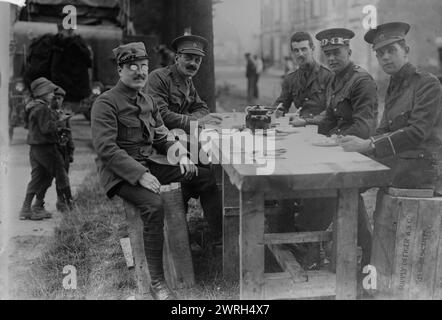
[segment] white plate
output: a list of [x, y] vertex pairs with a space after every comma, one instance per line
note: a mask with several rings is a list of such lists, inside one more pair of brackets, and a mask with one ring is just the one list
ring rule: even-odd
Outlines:
[[312, 144], [313, 146], [324, 147], [336, 147], [340, 145], [336, 142], [332, 140], [330, 141], [313, 141]]
[[294, 133], [298, 133], [300, 129], [292, 127], [288, 126], [289, 127], [276, 127], [275, 129], [277, 133], [283, 133], [287, 134]]

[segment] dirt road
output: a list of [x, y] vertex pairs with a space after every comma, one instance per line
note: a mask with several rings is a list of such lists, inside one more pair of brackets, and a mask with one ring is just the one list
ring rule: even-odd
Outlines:
[[[29, 297], [26, 291], [26, 275], [33, 260], [39, 256], [61, 219], [61, 213], [57, 212], [55, 206], [56, 200], [55, 181], [46, 195], [46, 209], [53, 213], [53, 218], [41, 221], [20, 221], [18, 217], [24, 197], [27, 184], [30, 178], [29, 147], [25, 142], [27, 131], [19, 127], [15, 132], [13, 141], [9, 149], [7, 177], [7, 211], [1, 222], [3, 226], [3, 252], [0, 252], [0, 299], [25, 299]], [[70, 180], [73, 194], [89, 172], [94, 168], [94, 154], [91, 148], [90, 139], [90, 124], [80, 115], [74, 117], [71, 121], [76, 149], [74, 157], [74, 162], [71, 167]]]

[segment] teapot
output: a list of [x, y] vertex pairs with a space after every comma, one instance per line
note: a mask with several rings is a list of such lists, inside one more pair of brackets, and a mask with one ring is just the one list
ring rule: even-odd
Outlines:
[[256, 106], [249, 106], [245, 109], [246, 113], [246, 127], [252, 130], [253, 134], [254, 133], [256, 129], [260, 129], [265, 130], [269, 129], [271, 124], [271, 118], [269, 114], [269, 110], [264, 107], [258, 105]]

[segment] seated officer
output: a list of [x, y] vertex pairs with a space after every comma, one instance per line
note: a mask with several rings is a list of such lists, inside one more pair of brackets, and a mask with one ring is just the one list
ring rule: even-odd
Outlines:
[[314, 57], [314, 51], [315, 47], [311, 35], [305, 32], [297, 32], [291, 36], [291, 49], [300, 68], [287, 75], [283, 81], [281, 94], [275, 102], [273, 106], [277, 107], [276, 112], [277, 117], [281, 116], [289, 111], [292, 103], [294, 103], [295, 107], [300, 110], [300, 118], [291, 121], [296, 126], [304, 126], [308, 124], [317, 124], [317, 120], [322, 118], [319, 115], [325, 111], [326, 105], [326, 89], [333, 76], [332, 72], [326, 67], [318, 63]]
[[212, 230], [213, 237], [221, 237], [221, 205], [215, 180], [208, 169], [196, 167], [188, 158], [186, 150], [182, 150], [178, 163], [172, 161], [176, 150], [184, 149], [178, 141], [167, 141], [168, 131], [163, 122], [157, 105], [152, 96], [143, 93], [148, 75], [148, 57], [143, 43], [138, 42], [120, 46], [113, 50], [117, 62], [120, 79], [116, 86], [99, 96], [92, 106], [91, 121], [93, 145], [98, 155], [97, 164], [101, 183], [109, 197], [116, 195], [133, 204], [140, 212], [143, 223], [145, 253], [152, 282], [151, 293], [155, 299], [171, 299], [176, 298], [165, 282], [163, 267], [163, 221], [164, 217], [162, 200], [159, 186], [173, 182], [181, 182], [184, 200], [188, 201], [190, 197], [200, 197], [202, 207]]
[[207, 40], [202, 37], [193, 35], [186, 35], [176, 38], [172, 43], [172, 48], [176, 51], [175, 64], [162, 68], [154, 70], [149, 76], [148, 83], [148, 92], [154, 99], [159, 109], [165, 125], [169, 129], [181, 129], [190, 135], [190, 121], [198, 121], [199, 127], [209, 123], [219, 123], [222, 119], [219, 115], [215, 114], [210, 115], [207, 105], [199, 96], [191, 79], [197, 74], [205, 54], [205, 49], [208, 45]]
[[[407, 44], [405, 38], [410, 29], [410, 24], [399, 22], [381, 24], [376, 29], [368, 31], [364, 39], [373, 46], [379, 64], [390, 77], [390, 81], [385, 99], [385, 108], [381, 122], [374, 135], [363, 139], [353, 136], [348, 136], [342, 139], [342, 147], [347, 151], [373, 154], [376, 160], [390, 167], [392, 172], [390, 185], [395, 188], [416, 189], [432, 189], [437, 196], [442, 195], [442, 180], [440, 172], [440, 164], [442, 160], [442, 89], [437, 77], [427, 72], [420, 70], [409, 62], [409, 56], [410, 48]], [[378, 195], [378, 200], [383, 194], [382, 189]], [[374, 219], [380, 218], [375, 214]]]
[[325, 118], [319, 125], [319, 133], [325, 135], [354, 135], [363, 138], [367, 138], [375, 131], [378, 104], [377, 99], [377, 90], [375, 82], [368, 72], [353, 63], [350, 59], [352, 52], [350, 48], [350, 41], [355, 35], [353, 31], [341, 28], [330, 29], [319, 32], [315, 37], [321, 42], [321, 46], [327, 61], [328, 65], [335, 75], [327, 90], [327, 99], [328, 103]]

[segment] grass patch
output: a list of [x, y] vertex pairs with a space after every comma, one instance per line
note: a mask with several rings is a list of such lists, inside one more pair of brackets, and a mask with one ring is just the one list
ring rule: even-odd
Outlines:
[[[68, 214], [63, 215], [60, 225], [56, 228], [54, 237], [41, 256], [34, 263], [29, 275], [28, 285], [31, 299], [125, 299], [136, 294], [134, 271], [127, 269], [119, 241], [121, 237], [126, 235], [126, 227], [122, 202], [118, 197], [111, 201], [107, 199], [97, 181], [96, 173], [91, 173], [80, 187], [76, 197], [76, 208]], [[238, 299], [239, 289], [237, 283], [223, 280], [221, 276], [221, 253], [215, 253], [204, 249], [199, 255], [193, 257], [197, 284], [192, 289], [183, 289], [178, 291], [180, 297], [184, 299]], [[66, 275], [62, 273], [63, 268], [68, 265], [76, 266], [77, 274], [77, 290], [64, 290], [63, 285], [63, 280]], [[189, 228], [198, 234], [201, 224], [201, 209], [198, 202], [194, 201], [190, 203], [189, 217], [190, 221]]]

